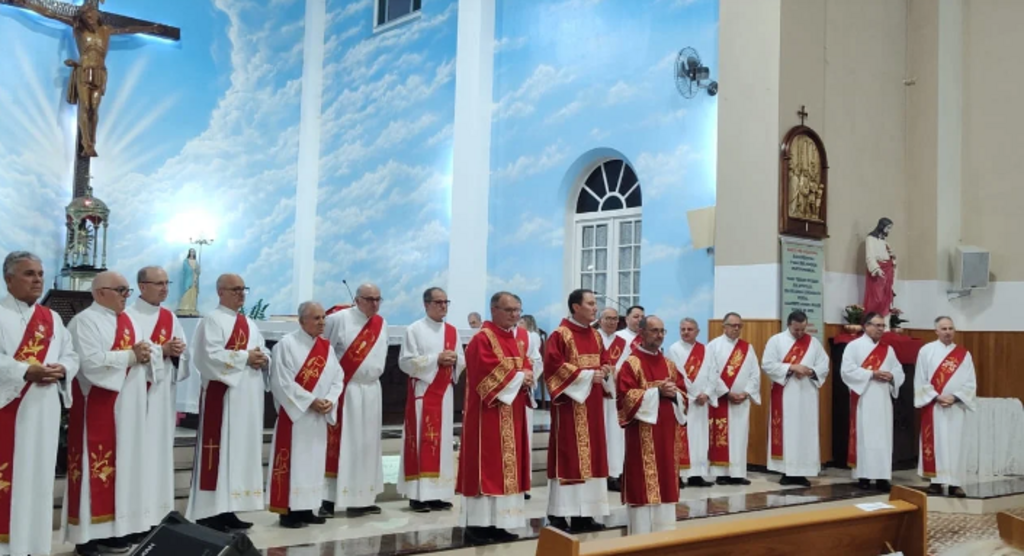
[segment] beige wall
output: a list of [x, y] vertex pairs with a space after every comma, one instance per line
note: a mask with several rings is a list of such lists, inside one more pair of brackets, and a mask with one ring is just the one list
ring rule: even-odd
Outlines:
[[1024, 281], [1024, 202], [1024, 155], [1021, 150], [1024, 143], [1024, 63], [1020, 60], [1024, 49], [1024, 0], [969, 0], [964, 3], [964, 104], [962, 214], [962, 239], [964, 243], [986, 248], [991, 251], [991, 270], [995, 281]]

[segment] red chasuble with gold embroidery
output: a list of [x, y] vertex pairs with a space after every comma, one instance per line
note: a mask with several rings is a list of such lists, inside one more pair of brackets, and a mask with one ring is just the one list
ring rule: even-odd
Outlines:
[[681, 452], [689, 449], [682, 442], [674, 409], [675, 400], [659, 396], [657, 423], [652, 425], [635, 419], [647, 389], [653, 387], [652, 383], [659, 381], [674, 382], [681, 392], [686, 393], [685, 381], [672, 362], [659, 353], [654, 355], [636, 349], [618, 372], [616, 382], [619, 419], [625, 430], [625, 456], [622, 480], [622, 503], [630, 505], [649, 505], [675, 503], [679, 502], [679, 489], [677, 465]]
[[[931, 403], [921, 409], [920, 418], [921, 441], [922, 447], [922, 474], [927, 478], [934, 478], [936, 474], [935, 441], [934, 434], [934, 412], [937, 399], [933, 399]], [[958, 370], [968, 354], [966, 349], [958, 345], [948, 354], [933, 374], [930, 382], [936, 392], [941, 396], [950, 380]]]
[[551, 395], [551, 428], [548, 453], [548, 479], [559, 479], [561, 484], [579, 483], [591, 478], [608, 477], [607, 449], [603, 408], [604, 390], [601, 384], [591, 384], [585, 403], [579, 403], [565, 395], [564, 391], [586, 370], [597, 370], [610, 361], [604, 356], [603, 342], [597, 330], [576, 324], [565, 318], [551, 335], [547, 342], [544, 359], [544, 379]]
[[525, 388], [520, 390], [511, 406], [501, 402], [497, 397], [525, 366], [525, 347], [519, 345], [514, 331], [505, 331], [487, 321], [466, 347], [466, 384], [460, 458], [455, 491], [465, 497], [518, 495], [529, 490], [531, 473], [526, 412], [529, 394]]

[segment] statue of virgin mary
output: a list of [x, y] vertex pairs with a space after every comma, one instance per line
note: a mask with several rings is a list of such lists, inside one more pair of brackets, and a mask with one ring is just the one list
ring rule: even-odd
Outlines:
[[187, 317], [195, 317], [199, 316], [197, 306], [199, 287], [199, 278], [201, 271], [200, 266], [196, 257], [196, 249], [190, 248], [187, 256], [183, 263], [182, 272], [182, 278], [183, 290], [176, 313], [178, 316]]

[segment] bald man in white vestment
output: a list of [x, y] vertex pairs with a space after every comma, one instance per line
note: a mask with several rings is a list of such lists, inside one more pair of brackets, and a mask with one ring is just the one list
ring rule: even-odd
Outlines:
[[93, 304], [73, 318], [68, 327], [80, 362], [80, 371], [72, 386], [73, 399], [68, 428], [68, 482], [62, 512], [65, 542], [74, 542], [79, 556], [93, 556], [103, 551], [123, 551], [130, 547], [132, 535], [147, 531], [153, 523], [152, 508], [147, 497], [149, 477], [144, 448], [146, 444], [147, 384], [158, 380], [164, 374], [162, 350], [150, 340], [125, 311], [126, 301], [132, 292], [125, 277], [115, 272], [104, 272], [97, 275], [92, 284]]
[[325, 311], [319, 303], [308, 301], [299, 305], [298, 312], [300, 329], [286, 335], [273, 347], [270, 384], [278, 414], [271, 450], [272, 466], [267, 478], [267, 503], [271, 512], [278, 513], [280, 526], [288, 528], [299, 528], [311, 524], [324, 524], [326, 519], [313, 513], [319, 508], [322, 498], [327, 446], [327, 427], [336, 423], [337, 414], [334, 410], [343, 389], [343, 374], [334, 350], [323, 335], [325, 324]]
[[829, 359], [818, 339], [806, 333], [808, 318], [804, 312], [797, 310], [787, 316], [787, 329], [771, 338], [764, 349], [762, 367], [772, 384], [769, 415], [768, 470], [783, 473], [780, 484], [789, 485], [811, 486], [807, 477], [819, 475], [820, 469], [819, 431], [818, 419], [819, 390], [826, 380], [829, 370]]
[[382, 302], [381, 291], [374, 284], [363, 284], [356, 289], [355, 306], [327, 316], [325, 335], [331, 342], [339, 358], [344, 375], [345, 389], [337, 408], [339, 416], [336, 426], [329, 427], [328, 436], [325, 490], [320, 516], [333, 517], [336, 508], [346, 508], [346, 516], [352, 518], [381, 513], [381, 509], [375, 505], [376, 497], [383, 491], [383, 478], [381, 436], [382, 428], [382, 399], [380, 377], [384, 371], [388, 347], [387, 322], [378, 314]]
[[741, 316], [735, 313], [728, 313], [723, 320], [723, 335], [709, 342], [707, 349], [714, 361], [714, 380], [720, 383], [714, 388], [726, 393], [719, 398], [718, 405], [709, 409], [710, 432], [709, 451], [710, 474], [716, 477], [716, 483], [722, 485], [749, 485], [750, 481], [746, 477], [750, 403], [761, 404], [760, 393], [760, 371], [756, 354], [752, 346], [740, 338], [743, 325]]
[[191, 355], [202, 379], [201, 410], [193, 477], [186, 517], [208, 527], [225, 532], [250, 528], [252, 523], [240, 520], [235, 512], [255, 511], [264, 509], [263, 442], [264, 398], [269, 385], [270, 356], [256, 322], [239, 312], [245, 302], [248, 289], [240, 275], [224, 274], [216, 282], [219, 306], [205, 315], [197, 327], [192, 340]]
[[452, 509], [450, 501], [455, 495], [454, 420], [454, 387], [465, 367], [465, 358], [456, 328], [445, 321], [450, 303], [446, 292], [437, 286], [424, 291], [423, 302], [426, 316], [407, 327], [399, 358], [399, 368], [410, 377], [405, 413], [405, 422], [397, 488], [398, 492], [410, 500], [410, 507], [415, 513]]
[[189, 377], [189, 362], [181, 357], [186, 354], [185, 334], [176, 316], [171, 310], [161, 306], [168, 296], [170, 282], [167, 274], [161, 267], [146, 267], [138, 271], [137, 280], [140, 296], [126, 311], [135, 323], [138, 332], [155, 344], [162, 347], [164, 372], [147, 385], [146, 447], [144, 451], [146, 460], [148, 492], [145, 497], [152, 507], [150, 513], [151, 525], [157, 525], [170, 512], [174, 510], [175, 489], [174, 484], [174, 436], [177, 419], [175, 407], [175, 385]]
[[665, 354], [676, 366], [683, 376], [685, 382], [688, 405], [686, 411], [686, 425], [681, 428], [686, 441], [683, 447], [684, 453], [680, 456], [686, 460], [679, 463], [680, 478], [686, 478], [686, 485], [696, 487], [710, 487], [715, 484], [703, 478], [709, 474], [708, 452], [709, 448], [709, 407], [717, 407], [720, 396], [725, 396], [728, 392], [723, 383], [717, 379], [717, 371], [714, 366], [714, 359], [708, 353], [705, 345], [696, 340], [700, 330], [696, 319], [686, 317], [680, 321], [680, 340], [672, 344]]
[[921, 418], [918, 473], [924, 478], [930, 480], [929, 494], [943, 495], [943, 485], [948, 486], [948, 496], [963, 498], [967, 496], [962, 487], [966, 480], [966, 455], [963, 450], [963, 427], [967, 411], [975, 411], [977, 385], [972, 355], [966, 349], [954, 343], [955, 327], [951, 318], [942, 316], [936, 319], [935, 324], [938, 339], [924, 346], [919, 353], [915, 370], [915, 407], [921, 408]]
[[3, 274], [8, 294], [0, 303], [0, 556], [25, 556], [29, 554], [50, 554], [51, 547], [54, 476], [61, 416], [61, 402], [71, 405], [70, 384], [78, 370], [78, 357], [73, 349], [71, 337], [57, 313], [36, 303], [44, 290], [44, 276], [40, 258], [26, 251], [14, 251], [3, 262]]
[[848, 464], [852, 470], [852, 477], [858, 479], [860, 488], [870, 489], [870, 481], [875, 479], [877, 488], [884, 492], [889, 491], [891, 486], [893, 435], [893, 399], [897, 398], [905, 377], [902, 367], [891, 346], [879, 342], [885, 330], [886, 325], [882, 316], [869, 312], [865, 318], [865, 334], [847, 345], [841, 365], [841, 376], [851, 393], [851, 423], [848, 456]]

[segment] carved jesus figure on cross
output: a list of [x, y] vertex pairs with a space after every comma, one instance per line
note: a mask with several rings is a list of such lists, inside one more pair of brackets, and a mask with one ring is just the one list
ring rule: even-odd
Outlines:
[[0, 2], [29, 10], [49, 19], [68, 25], [72, 29], [79, 54], [79, 60], [66, 60], [64, 64], [72, 68], [67, 97], [68, 102], [79, 106], [78, 114], [79, 146], [81, 157], [96, 157], [96, 133], [99, 117], [98, 110], [107, 85], [107, 69], [105, 64], [111, 36], [131, 34], [148, 34], [176, 40], [180, 39], [180, 30], [166, 26], [101, 12], [98, 5], [105, 0], [86, 0], [85, 5], [79, 6], [51, 0], [8, 0]]

